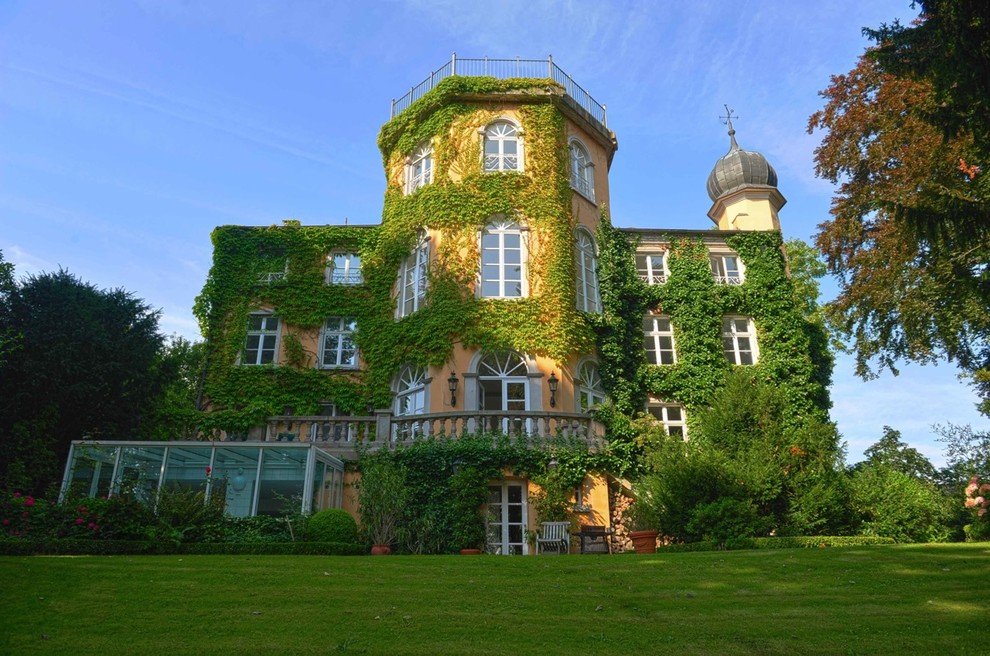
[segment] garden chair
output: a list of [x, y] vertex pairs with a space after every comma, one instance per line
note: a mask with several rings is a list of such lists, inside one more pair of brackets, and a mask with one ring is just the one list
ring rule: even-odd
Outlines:
[[570, 544], [570, 522], [564, 521], [562, 522], [542, 522], [541, 525], [540, 533], [537, 539], [537, 553], [545, 553], [549, 548], [559, 554], [565, 554], [569, 552]]
[[581, 554], [590, 553], [602, 553], [611, 554], [611, 547], [612, 529], [607, 529], [603, 526], [589, 525], [582, 525], [579, 534]]

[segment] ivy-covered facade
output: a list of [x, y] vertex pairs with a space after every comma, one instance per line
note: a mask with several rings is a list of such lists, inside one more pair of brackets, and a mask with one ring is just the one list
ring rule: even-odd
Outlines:
[[[482, 432], [520, 436], [545, 456], [504, 468], [505, 478], [490, 481], [491, 502], [504, 505], [524, 530], [540, 524], [528, 501], [531, 481], [548, 461], [565, 462], [570, 482], [581, 490], [574, 501], [585, 523], [609, 525], [607, 477], [632, 475], [638, 464], [632, 418], [646, 413], [689, 440], [693, 417], [717, 395], [729, 370], [740, 366], [786, 390], [795, 426], [808, 417], [827, 418], [830, 361], [823, 338], [794, 301], [777, 215], [783, 203], [772, 167], [760, 156], [732, 145], [709, 179], [714, 230], [698, 226], [640, 229], [614, 227], [609, 216], [608, 168], [618, 148], [614, 134], [554, 79], [450, 76], [382, 127], [379, 138], [386, 183], [381, 224], [373, 226], [305, 226], [292, 220], [268, 227], [222, 226], [213, 232], [214, 263], [195, 309], [210, 350], [204, 380], [203, 430], [222, 440], [313, 440], [349, 460], [362, 448], [392, 448], [411, 441]], [[488, 547], [505, 553], [531, 551], [517, 530], [504, 527], [500, 544]]]

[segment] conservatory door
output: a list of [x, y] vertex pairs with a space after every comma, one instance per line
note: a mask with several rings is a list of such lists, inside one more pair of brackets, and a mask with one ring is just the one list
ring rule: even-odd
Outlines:
[[526, 483], [504, 483], [489, 485], [489, 492], [486, 518], [487, 542], [487, 551], [492, 554], [511, 555], [527, 554], [528, 550], [524, 530], [527, 524]]

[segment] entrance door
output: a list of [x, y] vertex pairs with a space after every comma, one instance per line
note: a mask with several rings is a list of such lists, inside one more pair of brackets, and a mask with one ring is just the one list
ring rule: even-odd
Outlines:
[[489, 490], [486, 521], [487, 527], [487, 551], [492, 554], [511, 555], [519, 555], [528, 553], [524, 530], [527, 522], [526, 499], [526, 484], [517, 482], [502, 482], [504, 483], [490, 485]]

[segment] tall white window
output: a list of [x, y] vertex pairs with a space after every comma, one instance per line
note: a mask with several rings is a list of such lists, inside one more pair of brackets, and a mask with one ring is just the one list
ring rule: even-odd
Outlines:
[[519, 134], [520, 130], [514, 125], [507, 121], [497, 121], [486, 127], [484, 134], [484, 171], [488, 172], [505, 171], [522, 171], [522, 145]]
[[723, 318], [722, 327], [722, 337], [725, 355], [730, 364], [743, 365], [752, 365], [758, 360], [758, 351], [755, 327], [752, 319], [748, 317], [730, 316]]
[[605, 401], [605, 393], [598, 366], [594, 362], [586, 361], [579, 367], [577, 380], [578, 398], [578, 411], [586, 412], [597, 407]]
[[[529, 410], [529, 388], [528, 369], [522, 357], [513, 351], [499, 351], [486, 354], [479, 362], [478, 371], [479, 409], [488, 411], [521, 412]], [[500, 426], [502, 431], [512, 433], [522, 432], [530, 423], [518, 417], [502, 417]], [[486, 429], [495, 430], [497, 426], [487, 425]]]
[[712, 253], [710, 257], [711, 267], [716, 284], [738, 285], [742, 284], [744, 277], [744, 271], [740, 260], [737, 255], [725, 253]]
[[417, 244], [412, 253], [404, 259], [400, 267], [397, 285], [397, 306], [396, 311], [397, 319], [406, 316], [418, 310], [425, 302], [427, 286], [427, 275], [429, 263], [429, 238], [424, 231], [420, 231], [417, 240]]
[[241, 360], [241, 364], [248, 365], [261, 365], [274, 363], [276, 358], [279, 333], [279, 316], [271, 313], [258, 313], [249, 315], [247, 335], [244, 349]]
[[525, 278], [524, 263], [525, 250], [520, 227], [516, 222], [506, 219], [499, 219], [490, 224], [484, 229], [481, 239], [481, 259], [480, 296], [484, 298], [517, 298], [527, 295], [528, 291]]
[[357, 364], [357, 349], [353, 340], [353, 335], [356, 330], [356, 321], [350, 317], [329, 317], [324, 324], [321, 342], [320, 364], [322, 368], [354, 368]]
[[594, 166], [590, 156], [582, 144], [575, 140], [571, 140], [569, 148], [570, 152], [571, 175], [570, 180], [571, 187], [591, 201], [595, 202], [594, 175]]
[[[427, 377], [425, 368], [412, 365], [407, 365], [402, 368], [396, 382], [393, 413], [397, 418], [421, 415], [426, 412], [427, 398]], [[400, 421], [393, 424], [393, 439], [402, 439], [422, 434], [424, 427], [421, 422], [406, 422]]]
[[651, 400], [648, 404], [647, 411], [663, 425], [668, 435], [686, 437], [687, 433], [686, 416], [683, 406]]
[[672, 325], [669, 317], [662, 315], [649, 315], [643, 319], [644, 339], [648, 362], [655, 365], [671, 365], [676, 363], [676, 355]]
[[326, 282], [330, 284], [355, 285], [363, 282], [361, 270], [361, 260], [359, 254], [352, 252], [333, 252], [328, 255], [326, 271]]
[[407, 167], [407, 176], [406, 193], [412, 193], [421, 187], [431, 183], [433, 178], [433, 167], [432, 160], [433, 150], [432, 145], [428, 142], [419, 145], [408, 160]]
[[576, 287], [577, 309], [586, 312], [600, 312], [599, 285], [597, 274], [597, 262], [594, 243], [591, 236], [582, 230], [578, 230], [576, 240], [577, 276]]
[[637, 253], [635, 257], [637, 272], [641, 280], [650, 285], [658, 285], [666, 283], [669, 275], [666, 264], [666, 252], [645, 252], [643, 253]]

